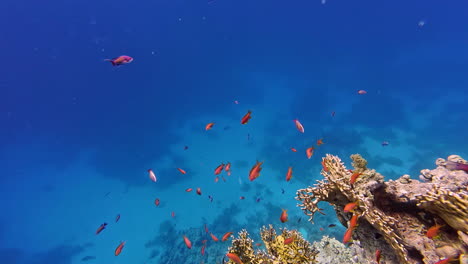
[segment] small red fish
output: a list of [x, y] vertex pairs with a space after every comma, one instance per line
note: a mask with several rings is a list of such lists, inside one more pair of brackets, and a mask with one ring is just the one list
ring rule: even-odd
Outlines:
[[259, 177], [260, 175], [261, 170], [262, 170], [261, 166], [263, 163], [264, 162], [259, 162], [257, 161], [255, 165], [254, 165], [250, 171], [249, 176], [249, 180], [252, 181]]
[[352, 242], [352, 234], [353, 230], [352, 228], [348, 228], [345, 233], [343, 239], [343, 243], [346, 244], [350, 242], [351, 240]]
[[115, 250], [115, 256], [117, 256], [121, 253], [124, 246], [126, 242], [121, 242]]
[[192, 247], [192, 244], [190, 240], [184, 235], [183, 237], [184, 241], [184, 242], [189, 249], [193, 248]]
[[290, 244], [295, 240], [295, 236], [294, 235], [284, 240], [284, 245], [286, 245]]
[[286, 175], [286, 181], [290, 181], [292, 177], [292, 171], [293, 173], [292, 168], [293, 167], [289, 167]]
[[209, 123], [205, 126], [205, 130], [207, 131], [211, 129], [213, 127], [215, 123]]
[[196, 193], [199, 195], [203, 194], [202, 193], [200, 188], [197, 188]]
[[191, 188], [188, 188], [184, 191], [189, 192], [190, 192], [194, 189]]
[[263, 245], [260, 243], [256, 243], [255, 246], [259, 247], [259, 246]]
[[220, 173], [223, 171], [225, 164], [223, 163], [218, 166], [216, 168], [214, 172], [215, 175], [221, 174]]
[[351, 185], [355, 183], [359, 176], [363, 174], [362, 172], [353, 172], [353, 173], [350, 178], [350, 183]]
[[103, 223], [103, 225], [102, 223], [96, 231], [96, 235], [100, 233], [100, 232], [106, 228], [107, 224], [108, 223]]
[[322, 160], [321, 164], [324, 171], [327, 172], [329, 171], [329, 168], [326, 166], [325, 161], [326, 160]]
[[204, 226], [206, 234], [207, 233], [209, 233], [208, 229], [206, 224]]
[[357, 215], [359, 214], [354, 214], [351, 218], [349, 222], [349, 228], [354, 228], [359, 224], [357, 224], [359, 216]]
[[283, 209], [282, 208], [282, 212], [280, 217], [280, 221], [283, 223], [287, 222], [288, 221], [288, 217], [287, 210]]
[[175, 217], [175, 212], [173, 211], [172, 210], [171, 215], [174, 219]]
[[219, 180], [219, 178], [220, 177], [216, 176], [214, 181], [215, 181], [216, 184]]
[[450, 258], [447, 258], [440, 260], [434, 264], [447, 264], [449, 263], [454, 259]]
[[120, 219], [120, 215], [119, 213], [116, 217], [115, 223], [116, 222], [117, 223]]
[[244, 196], [240, 196], [240, 200], [244, 200], [246, 198]]
[[156, 206], [159, 206], [160, 204], [160, 199], [158, 198], [156, 198], [154, 203], [155, 203]]
[[357, 93], [361, 95], [365, 94], [368, 92], [364, 90], [358, 90], [358, 92]]
[[112, 66], [119, 66], [125, 64], [131, 63], [133, 60], [133, 58], [129, 56], [125, 55], [121, 55], [121, 56], [111, 59], [105, 59], [105, 61], [108, 61], [112, 63]]
[[429, 228], [426, 234], [427, 237], [432, 239], [436, 237], [437, 237], [440, 228], [444, 226], [443, 225], [439, 225], [437, 224]]
[[297, 150], [295, 148], [291, 147], [291, 149], [293, 152], [297, 152]]
[[152, 169], [148, 169], [149, 178], [154, 182], [158, 181], [157, 180], [156, 176]]
[[227, 253], [226, 256], [231, 260], [237, 264], [243, 264], [243, 263], [237, 254], [233, 253]]
[[222, 238], [222, 240], [223, 242], [229, 239], [229, 237], [234, 233], [232, 232], [228, 232], [224, 234]]
[[216, 236], [211, 233], [210, 234], [210, 235], [214, 241], [219, 241], [219, 240]]
[[323, 139], [318, 139], [317, 142], [317, 146], [319, 146], [323, 144], [324, 144]]
[[201, 249], [201, 255], [204, 256], [205, 252], [205, 250], [206, 244], [204, 244]]
[[304, 128], [303, 126], [298, 119], [294, 119], [293, 121], [295, 122], [296, 127], [299, 132], [304, 133]]
[[251, 118], [251, 113], [253, 113], [249, 110], [242, 118], [241, 120], [241, 124], [247, 124], [248, 122]]
[[306, 152], [307, 157], [309, 160], [312, 156], [314, 152], [314, 147], [311, 147], [307, 149]]
[[180, 168], [176, 168], [180, 171], [178, 172], [181, 172], [182, 174], [186, 174], [186, 171]]
[[358, 205], [357, 202], [353, 202], [346, 204], [344, 208], [344, 212], [352, 212], [357, 206]]
[[380, 264], [381, 252], [381, 250], [377, 249], [375, 253], [375, 257], [377, 264]]
[[230, 172], [231, 167], [231, 163], [229, 162], [228, 162], [225, 167], [225, 171], [228, 172]]

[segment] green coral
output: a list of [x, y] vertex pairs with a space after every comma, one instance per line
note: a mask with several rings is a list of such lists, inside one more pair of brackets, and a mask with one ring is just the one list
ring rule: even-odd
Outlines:
[[[271, 225], [268, 228], [264, 226], [260, 231], [262, 239], [265, 245], [266, 251], [258, 250], [256, 253], [253, 249], [253, 240], [249, 238], [246, 230], [242, 230], [239, 234], [239, 238], [234, 239], [232, 245], [229, 249], [229, 253], [234, 253], [238, 255], [244, 264], [286, 264], [290, 263], [301, 264], [309, 264], [316, 263], [315, 258], [318, 252], [309, 242], [305, 240], [297, 230], [290, 231], [284, 228], [279, 236]], [[284, 243], [285, 239], [289, 238], [294, 237], [294, 241], [286, 245]], [[228, 263], [234, 263], [230, 259]]]

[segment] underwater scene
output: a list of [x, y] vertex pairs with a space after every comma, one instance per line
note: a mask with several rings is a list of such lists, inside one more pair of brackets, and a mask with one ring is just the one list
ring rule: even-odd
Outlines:
[[407, 264], [468, 264], [468, 1], [404, 0], [385, 1], [365, 0], [143, 0], [137, 1], [111, 0], [3, 0], [0, 4], [0, 29], [2, 57], [0, 85], [0, 264]]

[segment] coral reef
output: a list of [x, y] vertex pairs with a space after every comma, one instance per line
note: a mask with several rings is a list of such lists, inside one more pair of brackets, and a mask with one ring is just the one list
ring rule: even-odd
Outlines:
[[[290, 263], [301, 264], [311, 264], [316, 263], [315, 258], [318, 252], [308, 241], [304, 239], [300, 233], [295, 230], [289, 230], [285, 228], [281, 229], [281, 234], [277, 235], [276, 230], [270, 225], [268, 228], [263, 226], [260, 232], [266, 250], [254, 250], [254, 241], [250, 238], [246, 230], [239, 231], [239, 237], [234, 239], [228, 252], [236, 254], [244, 264], [286, 264]], [[236, 263], [231, 260], [227, 263]]]
[[314, 242], [313, 247], [319, 252], [316, 256], [317, 263], [338, 264], [342, 264], [344, 263], [349, 264], [360, 263], [356, 257], [357, 253], [355, 248], [351, 247], [347, 247], [342, 243], [335, 239], [327, 236], [323, 236], [321, 240], [322, 241]]
[[[396, 181], [384, 181], [384, 177], [372, 169], [367, 168], [367, 161], [357, 154], [351, 156], [353, 163], [354, 170], [348, 170], [340, 158], [327, 154], [322, 161], [323, 169], [321, 173], [326, 179], [317, 182], [313, 187], [298, 190], [296, 199], [301, 202], [300, 206], [304, 213], [309, 216], [309, 221], [313, 223], [314, 214], [321, 211], [317, 204], [322, 201], [328, 202], [333, 205], [339, 220], [350, 231], [355, 242], [352, 246], [362, 263], [375, 263], [375, 250], [381, 250], [381, 263], [416, 263], [433, 264], [442, 259], [447, 258], [458, 259], [461, 264], [468, 252], [467, 236], [468, 220], [468, 174], [463, 170], [466, 166], [452, 166], [468, 163], [460, 157], [455, 155], [450, 156], [448, 160], [440, 159], [436, 161], [437, 168], [433, 170], [422, 170], [420, 178], [425, 181], [412, 180], [408, 175], [404, 175]], [[357, 205], [352, 212], [344, 212], [344, 206], [352, 202]], [[438, 230], [437, 236], [430, 238], [427, 231], [436, 226]]]

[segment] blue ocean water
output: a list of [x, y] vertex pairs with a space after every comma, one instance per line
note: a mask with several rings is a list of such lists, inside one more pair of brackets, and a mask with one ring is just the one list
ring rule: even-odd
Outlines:
[[[218, 237], [229, 231], [236, 233], [245, 227], [257, 241], [259, 228], [268, 224], [300, 230], [311, 242], [329, 234], [341, 240], [343, 232], [331, 208], [326, 207], [327, 216], [318, 215], [313, 226], [297, 206], [294, 193], [322, 178], [320, 160], [327, 153], [338, 155], [348, 163], [350, 154], [359, 153], [387, 179], [395, 179], [406, 173], [416, 180], [421, 169], [433, 168], [435, 159], [453, 154], [468, 158], [466, 134], [467, 129], [468, 41], [467, 4], [463, 1], [364, 1], [315, 0], [311, 1], [245, 0], [56, 1], [3, 0], [1, 4], [0, 28], [2, 59], [0, 86], [0, 170], [1, 174], [0, 262], [6, 264], [147, 263], [220, 263], [230, 242], [213, 242], [204, 229], [204, 225]], [[232, 162], [232, 174], [216, 182], [213, 172], [218, 164]], [[264, 162], [261, 177], [251, 182], [248, 178], [249, 170], [257, 160]], [[125, 54], [135, 59], [130, 64], [115, 67], [105, 61]], [[306, 158], [304, 150], [322, 138], [325, 143], [317, 148], [311, 160]], [[191, 234], [193, 248], [188, 251], [183, 242], [183, 234]], [[288, 209], [290, 220], [283, 224], [278, 220], [282, 209]], [[289, 165], [294, 167], [294, 178], [288, 183], [284, 178]], [[304, 134], [297, 131], [292, 119], [299, 119], [305, 128]], [[122, 240], [127, 243], [117, 258], [113, 252]], [[240, 120], [251, 109], [253, 118], [242, 126]], [[153, 169], [158, 179], [155, 183], [148, 178], [147, 169]], [[205, 255], [199, 254], [203, 239], [209, 239]], [[98, 236], [95, 230], [103, 223], [109, 224]], [[205, 132], [205, 124], [216, 123], [211, 130]], [[338, 224], [337, 228], [327, 228], [330, 223]], [[184, 169], [187, 173], [182, 175], [176, 168]], [[203, 194], [194, 194], [199, 186]], [[160, 206], [153, 204], [158, 197]]]

